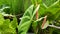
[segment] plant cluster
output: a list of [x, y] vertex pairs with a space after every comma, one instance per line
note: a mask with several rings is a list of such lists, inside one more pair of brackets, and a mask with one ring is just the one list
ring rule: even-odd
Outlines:
[[[60, 30], [59, 29], [60, 29], [60, 0], [0, 0], [0, 34], [27, 34], [30, 27], [30, 26], [32, 27], [32, 30], [34, 32], [34, 34], [60, 34]], [[11, 20], [10, 19], [5, 19], [4, 16], [8, 17], [9, 16], [9, 17], [13, 17], [13, 19]], [[18, 26], [18, 21], [20, 22]], [[16, 27], [18, 31], [16, 32]], [[21, 15], [23, 15], [22, 17], [20, 17]], [[21, 3], [19, 4], [19, 3]], [[19, 20], [19, 19], [21, 19]], [[27, 10], [26, 10], [27, 9]], [[23, 13], [24, 13], [24, 14]], [[18, 17], [19, 16], [19, 17]], [[18, 18], [18, 19], [17, 19]], [[20, 21], [21, 20], [21, 21]]]

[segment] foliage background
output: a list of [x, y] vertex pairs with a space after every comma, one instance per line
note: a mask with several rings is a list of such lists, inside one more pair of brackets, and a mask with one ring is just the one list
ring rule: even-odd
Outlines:
[[[0, 9], [5, 6], [9, 6], [11, 8], [7, 9], [6, 9], [3, 11], [9, 14], [18, 15], [20, 16], [23, 15], [23, 14], [28, 7], [33, 4], [35, 5], [36, 1], [39, 5], [40, 3], [40, 8], [38, 12], [39, 13], [39, 17], [45, 17], [43, 16], [48, 15], [48, 19], [46, 19], [50, 21], [48, 22], [55, 21], [57, 22], [53, 24], [57, 26], [60, 26], [60, 0], [59, 1], [58, 3], [51, 7], [47, 8], [43, 5], [43, 1], [41, 0], [36, 0], [38, 1], [34, 0], [0, 0]], [[55, 28], [48, 27], [48, 28], [43, 30], [40, 28], [40, 29], [39, 33], [42, 34], [60, 34], [60, 30]], [[41, 20], [40, 25], [41, 28], [41, 26], [42, 22]], [[49, 2], [49, 1], [48, 0], [48, 2]]]

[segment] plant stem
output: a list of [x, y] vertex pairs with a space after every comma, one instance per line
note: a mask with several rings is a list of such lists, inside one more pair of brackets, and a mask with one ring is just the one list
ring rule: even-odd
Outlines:
[[60, 29], [60, 27], [53, 25], [49, 25], [49, 27], [53, 27], [59, 29]]
[[[38, 18], [38, 9], [36, 12], [36, 21]], [[38, 33], [38, 27], [37, 25], [36, 34]], [[36, 6], [37, 8], [38, 4], [36, 1]]]
[[[38, 19], [38, 11], [36, 11], [36, 19]], [[38, 4], [36, 1], [36, 6], [37, 8]]]

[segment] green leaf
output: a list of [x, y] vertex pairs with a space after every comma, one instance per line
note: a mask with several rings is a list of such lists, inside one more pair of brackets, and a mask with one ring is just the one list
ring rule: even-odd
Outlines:
[[14, 29], [15, 28], [18, 26], [17, 18], [15, 17], [14, 17], [12, 22], [11, 20], [11, 25]]
[[19, 34], [24, 34], [22, 33], [26, 34], [30, 26], [34, 16], [36, 14], [36, 10], [37, 12], [40, 6], [39, 4], [36, 9], [33, 11], [33, 7], [35, 6], [31, 5], [25, 12], [24, 14], [18, 27], [18, 30]]
[[6, 19], [3, 24], [3, 26], [5, 30], [9, 28], [10, 20], [11, 19]]
[[34, 33], [36, 33], [37, 27], [38, 26], [38, 22], [33, 22], [32, 25]]
[[43, 0], [43, 5], [47, 8], [53, 6], [59, 2], [59, 0]]
[[31, 23], [30, 22], [30, 21], [26, 22], [24, 24], [20, 25], [19, 30], [20, 28], [19, 33], [22, 34], [24, 31], [25, 33], [23, 34], [26, 34], [28, 30]]
[[47, 28], [49, 24], [49, 20], [48, 22], [47, 20], [43, 27], [40, 28], [44, 29]]
[[4, 19], [2, 14], [0, 14], [0, 24], [1, 26], [4, 22]]
[[[36, 22], [35, 20], [32, 24], [33, 29], [36, 34], [36, 31], [38, 23], [37, 24], [38, 19]], [[38, 11], [40, 7], [40, 5], [38, 5], [34, 11], [33, 14], [32, 19], [36, 13], [36, 11]], [[40, 20], [40, 19], [39, 18], [39, 20]]]
[[32, 16], [33, 6], [32, 4], [25, 12], [21, 20], [20, 24], [21, 24], [30, 20]]
[[[22, 33], [26, 34], [28, 30], [31, 23], [31, 20], [33, 8], [35, 6], [31, 5], [25, 12], [24, 14], [18, 27], [18, 33], [20, 34], [24, 34]], [[28, 17], [28, 18], [27, 19], [27, 17]]]
[[44, 17], [42, 17], [38, 19], [32, 23], [32, 25], [34, 33], [38, 32], [37, 31], [38, 22], [42, 20]]
[[40, 8], [40, 4], [39, 4], [34, 11], [32, 17], [33, 18], [36, 13], [39, 9]]

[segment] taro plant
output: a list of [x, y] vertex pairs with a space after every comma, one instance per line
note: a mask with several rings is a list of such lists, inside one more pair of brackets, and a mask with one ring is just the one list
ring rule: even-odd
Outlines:
[[32, 22], [33, 20], [34, 22], [33, 18], [35, 15], [37, 10], [39, 9], [40, 5], [38, 5], [38, 6], [34, 11], [33, 9], [34, 5], [31, 5], [25, 12], [22, 18], [21, 17], [21, 21], [18, 27], [18, 34], [26, 34]]
[[[60, 1], [60, 0], [31, 0], [33, 5], [30, 6], [25, 12], [22, 18], [21, 17], [21, 21], [18, 27], [18, 34], [27, 34], [27, 32], [31, 24], [32, 24], [32, 30], [33, 30], [35, 34], [54, 34], [55, 33], [60, 34], [58, 29], [60, 29], [60, 27], [58, 27], [60, 23], [59, 22], [60, 18], [59, 20], [60, 14], [59, 10], [60, 12], [60, 3], [59, 5]], [[36, 7], [37, 7], [37, 8], [36, 9]], [[56, 30], [56, 31], [55, 32], [55, 30]], [[57, 33], [57, 31], [58, 31], [58, 32]]]

